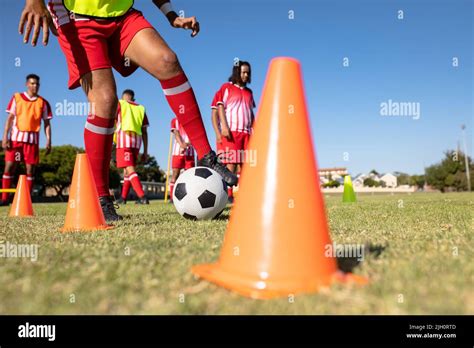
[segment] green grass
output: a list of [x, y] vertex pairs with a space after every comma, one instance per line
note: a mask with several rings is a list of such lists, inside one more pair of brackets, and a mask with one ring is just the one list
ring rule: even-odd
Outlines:
[[333, 242], [341, 243], [362, 243], [379, 252], [369, 252], [353, 272], [370, 277], [370, 284], [363, 287], [337, 285], [319, 293], [296, 296], [293, 303], [286, 298], [274, 300], [254, 300], [245, 298], [203, 281], [196, 280], [189, 271], [192, 265], [217, 260], [226, 227], [226, 220], [194, 222], [181, 218], [170, 204], [155, 201], [149, 206], [137, 206], [130, 204], [120, 208], [120, 212], [129, 217], [113, 230], [89, 233], [60, 234], [59, 229], [64, 223], [66, 204], [34, 204], [36, 217], [27, 219], [12, 219], [7, 217], [8, 208], [0, 207], [0, 241], [21, 244], [39, 244], [39, 254], [36, 262], [23, 258], [0, 258], [0, 313], [19, 314], [474, 314], [474, 242], [473, 222], [474, 194], [454, 193], [450, 194], [431, 194], [359, 196], [357, 204], [342, 204], [339, 197], [325, 197]]

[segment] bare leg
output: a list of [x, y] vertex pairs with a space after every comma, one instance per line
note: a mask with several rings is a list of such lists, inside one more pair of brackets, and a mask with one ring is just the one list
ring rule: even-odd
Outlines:
[[116, 84], [111, 69], [99, 69], [88, 73], [82, 77], [81, 84], [91, 106], [92, 113], [88, 116], [84, 133], [84, 137], [86, 152], [89, 158], [97, 189], [99, 196], [109, 196], [109, 170], [115, 117], [117, 112], [117, 107], [118, 99], [116, 93]]

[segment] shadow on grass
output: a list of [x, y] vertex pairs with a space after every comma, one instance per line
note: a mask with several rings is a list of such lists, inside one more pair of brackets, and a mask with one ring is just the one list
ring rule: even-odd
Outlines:
[[346, 253], [352, 256], [341, 257], [337, 257], [338, 268], [345, 273], [349, 273], [361, 263], [361, 261], [369, 255], [371, 255], [375, 258], [379, 257], [387, 247], [383, 245], [377, 244], [368, 244], [364, 245], [363, 254], [363, 258], [360, 257], [358, 253], [360, 250], [359, 248], [347, 245]]
[[231, 207], [228, 206], [224, 208], [223, 211], [218, 214], [213, 220], [222, 221], [227, 221], [229, 219], [230, 215], [230, 213]]

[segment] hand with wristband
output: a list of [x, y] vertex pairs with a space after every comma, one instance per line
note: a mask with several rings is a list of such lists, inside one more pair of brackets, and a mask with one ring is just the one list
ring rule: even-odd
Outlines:
[[200, 29], [199, 23], [194, 16], [192, 17], [182, 17], [178, 16], [176, 12], [173, 9], [170, 1], [168, 0], [162, 1], [164, 0], [153, 0], [153, 2], [162, 12], [168, 19], [171, 25], [176, 28], [190, 29], [192, 30], [191, 37], [195, 37], [199, 33]]

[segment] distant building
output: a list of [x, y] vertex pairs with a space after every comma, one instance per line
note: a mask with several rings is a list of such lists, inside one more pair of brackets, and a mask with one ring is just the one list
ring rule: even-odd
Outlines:
[[392, 188], [397, 187], [397, 177], [394, 175], [390, 173], [385, 173], [387, 174], [382, 175], [379, 180], [384, 183], [385, 183], [385, 187], [389, 187]]
[[348, 168], [340, 167], [336, 167], [334, 168], [325, 168], [319, 169], [319, 174], [320, 178], [325, 178], [329, 180], [330, 178], [334, 180], [335, 180], [344, 176], [348, 174], [347, 169]]

